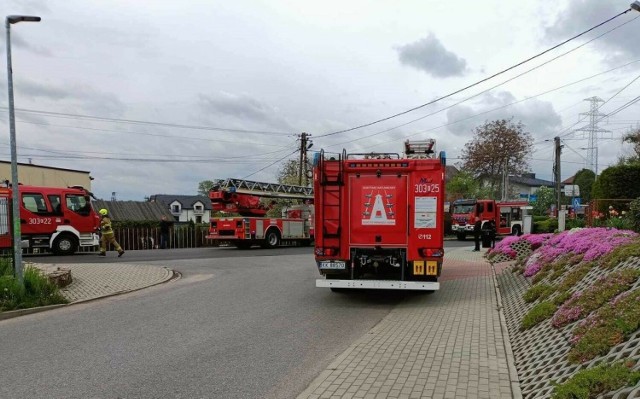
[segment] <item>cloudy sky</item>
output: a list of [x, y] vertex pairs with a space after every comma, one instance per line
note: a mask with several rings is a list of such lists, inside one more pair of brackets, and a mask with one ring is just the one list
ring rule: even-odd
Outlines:
[[[590, 103], [584, 99], [596, 96], [605, 101], [599, 112], [613, 115], [600, 119], [598, 146], [599, 171], [632, 150], [621, 142], [622, 135], [638, 125], [640, 104], [629, 104], [640, 92], [640, 47], [637, 40], [640, 29], [639, 12], [632, 10], [546, 54], [487, 81], [429, 105], [419, 107], [475, 83], [550, 48], [629, 9], [630, 0], [499, 1], [392, 0], [308, 1], [299, 0], [173, 1], [2, 0], [0, 15], [36, 15], [42, 17], [41, 23], [21, 23], [11, 26], [11, 37], [19, 162], [89, 171], [94, 178], [92, 189], [99, 198], [109, 199], [114, 191], [119, 200], [141, 200], [152, 194], [195, 194], [199, 181], [230, 177], [275, 182], [278, 168], [284, 160], [296, 157], [300, 132], [312, 134], [313, 150], [360, 152], [400, 152], [405, 139], [436, 138], [438, 150], [446, 150], [450, 164], [460, 163], [460, 151], [473, 136], [473, 129], [487, 121], [504, 118], [522, 122], [535, 139], [535, 150], [529, 162], [537, 177], [552, 181], [553, 136], [563, 138], [562, 179], [585, 167], [588, 143], [584, 132], [574, 132], [587, 126]], [[10, 160], [6, 64], [6, 36], [2, 29], [0, 93], [0, 159]], [[350, 130], [400, 113], [404, 114], [363, 128]]]

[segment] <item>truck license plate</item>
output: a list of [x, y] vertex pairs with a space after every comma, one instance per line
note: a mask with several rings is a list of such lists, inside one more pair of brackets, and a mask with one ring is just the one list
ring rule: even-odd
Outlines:
[[322, 269], [342, 269], [342, 270], [346, 269], [346, 263], [344, 262], [333, 262], [321, 261], [323, 262], [319, 262], [319, 268]]

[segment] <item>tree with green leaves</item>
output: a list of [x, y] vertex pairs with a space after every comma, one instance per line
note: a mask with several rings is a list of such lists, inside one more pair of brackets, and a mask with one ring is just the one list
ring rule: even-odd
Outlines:
[[488, 188], [483, 188], [473, 174], [467, 171], [461, 170], [449, 180], [446, 186], [447, 198], [452, 201], [464, 198], [489, 198], [490, 194]]
[[461, 168], [470, 172], [476, 178], [483, 182], [488, 184], [494, 197], [498, 197], [498, 193], [502, 187], [502, 181], [504, 174], [511, 175], [521, 174], [529, 170], [527, 158], [532, 153], [533, 139], [530, 133], [524, 130], [524, 126], [521, 122], [515, 123], [510, 120], [501, 119], [485, 123], [475, 129], [472, 141], [466, 143], [462, 153], [463, 162]]
[[595, 199], [634, 199], [640, 197], [640, 186], [637, 181], [640, 181], [640, 161], [634, 163], [617, 165], [604, 169], [593, 185], [592, 196]]
[[631, 131], [623, 136], [623, 142], [627, 143], [632, 144], [635, 154], [631, 158], [631, 160], [640, 160], [640, 128], [636, 128], [636, 129]]
[[199, 195], [208, 196], [208, 194], [211, 189], [214, 185], [214, 182], [210, 180], [205, 180], [198, 183], [198, 187], [197, 191]]
[[596, 175], [592, 170], [588, 169], [582, 169], [576, 173], [573, 184], [579, 186], [580, 196], [582, 203], [588, 203], [591, 199], [591, 193], [593, 185], [596, 179]]
[[556, 203], [556, 197], [554, 189], [549, 187], [541, 186], [536, 192], [537, 197], [536, 201], [532, 203], [533, 209], [533, 215], [540, 216], [546, 216], [547, 212], [551, 207], [551, 205]]

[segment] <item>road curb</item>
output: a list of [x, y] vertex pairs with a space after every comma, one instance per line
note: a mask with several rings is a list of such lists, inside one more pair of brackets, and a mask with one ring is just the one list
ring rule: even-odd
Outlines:
[[503, 338], [504, 345], [508, 367], [512, 393], [514, 399], [521, 399], [523, 398], [520, 386], [519, 378], [515, 364], [515, 357], [510, 344], [510, 339], [507, 326], [506, 319], [504, 315], [502, 300], [494, 264], [490, 263], [492, 278], [496, 295], [498, 307], [498, 310]]
[[171, 269], [164, 267], [167, 272], [167, 278], [149, 285], [143, 287], [127, 290], [119, 291], [104, 295], [92, 298], [74, 301], [66, 304], [60, 304], [37, 307], [3, 312], [0, 312], [0, 321], [26, 315], [33, 314], [55, 309], [72, 305], [90, 302], [96, 300], [119, 295], [137, 291], [175, 280], [181, 279], [181, 273]]

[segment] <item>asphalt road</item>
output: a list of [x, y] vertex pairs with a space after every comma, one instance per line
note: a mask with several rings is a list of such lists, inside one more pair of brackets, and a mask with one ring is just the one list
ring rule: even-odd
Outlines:
[[182, 273], [181, 279], [133, 293], [7, 320], [0, 322], [0, 397], [15, 398], [292, 398], [302, 391], [333, 359], [380, 321], [407, 293], [377, 291], [339, 294], [313, 286], [317, 277], [311, 248], [287, 248], [241, 251], [235, 249], [203, 248], [192, 250], [129, 251], [119, 260], [113, 252], [106, 260], [90, 254], [36, 260], [43, 263], [84, 262], [124, 262], [167, 266]]

